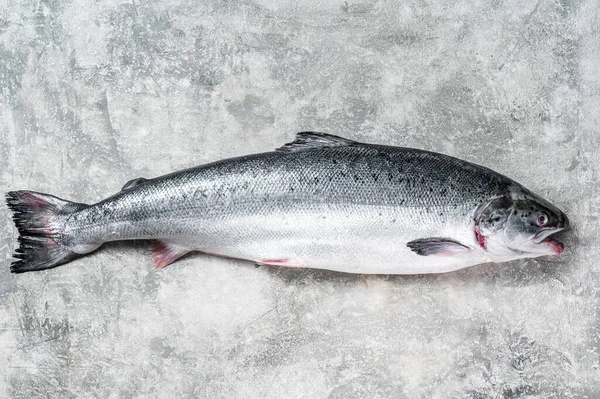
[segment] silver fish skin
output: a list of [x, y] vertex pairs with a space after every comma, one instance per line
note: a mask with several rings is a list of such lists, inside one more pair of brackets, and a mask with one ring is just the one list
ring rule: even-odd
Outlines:
[[19, 241], [11, 271], [18, 273], [55, 267], [93, 251], [110, 240], [154, 239], [152, 258], [157, 267], [163, 267], [190, 251], [199, 251], [271, 265], [317, 268], [352, 273], [395, 274], [442, 273], [482, 263], [559, 254], [564, 246], [549, 236], [569, 227], [569, 221], [562, 211], [509, 178], [484, 167], [442, 154], [415, 149], [361, 143], [320, 132], [300, 132], [296, 139], [275, 151], [219, 161], [151, 179], [135, 179], [127, 183], [120, 192], [96, 204], [88, 205], [65, 201], [53, 196], [29, 191], [12, 191], [7, 194], [7, 201], [20, 234]]

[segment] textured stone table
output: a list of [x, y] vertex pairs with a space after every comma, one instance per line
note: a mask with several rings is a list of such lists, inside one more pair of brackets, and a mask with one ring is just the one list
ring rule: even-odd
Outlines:
[[94, 202], [115, 192], [130, 178], [154, 176], [217, 159], [273, 149], [290, 140], [297, 130], [315, 129], [366, 141], [436, 150], [485, 165], [514, 178], [567, 211], [576, 228], [562, 257], [475, 267], [446, 275], [397, 277], [348, 275], [317, 271], [270, 268], [197, 254], [157, 272], [152, 266], [147, 242], [112, 244], [92, 255], [51, 271], [12, 276], [8, 269], [17, 234], [2, 204], [0, 292], [0, 397], [21, 398], [530, 398], [600, 398], [600, 277], [597, 259], [600, 254], [600, 12], [596, 1], [481, 2], [401, 1], [109, 1], [74, 0], [0, 1], [0, 188], [32, 189], [83, 202]]

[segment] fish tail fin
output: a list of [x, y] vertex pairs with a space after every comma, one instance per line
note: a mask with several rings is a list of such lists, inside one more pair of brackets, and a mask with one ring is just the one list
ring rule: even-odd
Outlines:
[[50, 195], [29, 191], [11, 191], [6, 194], [6, 201], [8, 206], [13, 213], [13, 220], [19, 232], [18, 242], [20, 247], [15, 250], [14, 259], [11, 265], [11, 272], [16, 273], [49, 269], [66, 263], [81, 255], [61, 244], [60, 239], [63, 234], [68, 216], [72, 213], [87, 207], [87, 205], [66, 201]]

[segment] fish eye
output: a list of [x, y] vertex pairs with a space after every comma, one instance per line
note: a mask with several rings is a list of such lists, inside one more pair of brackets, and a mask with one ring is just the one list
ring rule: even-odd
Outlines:
[[536, 224], [540, 227], [541, 227], [545, 226], [548, 222], [548, 217], [546, 214], [542, 213], [537, 217], [536, 222]]

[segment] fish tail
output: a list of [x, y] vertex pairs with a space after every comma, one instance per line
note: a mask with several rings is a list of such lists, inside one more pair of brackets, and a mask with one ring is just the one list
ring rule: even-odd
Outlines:
[[48, 269], [64, 264], [81, 255], [73, 251], [63, 244], [65, 226], [69, 215], [86, 207], [87, 205], [66, 201], [50, 195], [29, 191], [11, 191], [6, 194], [6, 201], [8, 206], [13, 213], [13, 219], [19, 233], [18, 241], [20, 246], [15, 250], [14, 259], [11, 265], [11, 272], [18, 273]]

